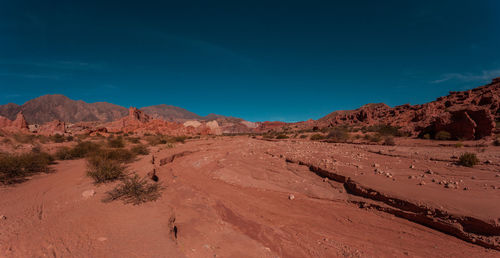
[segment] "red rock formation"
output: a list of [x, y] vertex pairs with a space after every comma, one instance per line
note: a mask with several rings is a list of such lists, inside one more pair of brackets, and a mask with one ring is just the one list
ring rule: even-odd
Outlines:
[[66, 133], [66, 127], [65, 123], [57, 120], [55, 120], [50, 122], [49, 122], [42, 125], [38, 127], [38, 133], [44, 135], [51, 135], [60, 134], [62, 135]]
[[452, 92], [447, 96], [438, 98], [436, 101], [420, 105], [403, 105], [392, 108], [384, 104], [371, 104], [365, 105], [358, 109], [349, 111], [336, 111], [318, 120], [313, 124], [309, 123], [306, 126], [305, 122], [297, 123], [297, 127], [311, 129], [315, 127], [319, 128], [332, 127], [339, 125], [359, 125], [366, 126], [378, 124], [387, 124], [402, 127], [402, 130], [406, 131], [414, 135], [426, 133], [433, 135], [441, 130], [448, 131], [454, 138], [469, 139], [478, 139], [490, 136], [495, 128], [495, 121], [500, 121], [500, 78], [496, 78], [490, 84], [466, 91], [460, 92]]
[[22, 112], [19, 112], [17, 115], [15, 120], [13, 121], [11, 126], [16, 128], [23, 129], [28, 129], [28, 125]]

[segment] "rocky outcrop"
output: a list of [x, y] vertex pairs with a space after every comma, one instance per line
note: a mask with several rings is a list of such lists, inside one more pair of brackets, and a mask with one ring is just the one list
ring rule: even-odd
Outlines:
[[295, 125], [300, 129], [306, 129], [332, 127], [343, 125], [356, 125], [367, 126], [379, 124], [386, 124], [401, 127], [402, 130], [407, 132], [414, 136], [428, 133], [432, 136], [441, 131], [448, 131], [455, 139], [479, 139], [490, 136], [495, 129], [495, 121], [500, 121], [500, 78], [496, 78], [490, 84], [466, 91], [458, 92], [452, 92], [447, 96], [438, 98], [437, 100], [429, 103], [418, 105], [411, 105], [407, 104], [398, 106], [392, 108], [382, 103], [365, 105], [355, 110], [345, 111], [336, 111], [312, 123], [301, 122]]
[[39, 134], [46, 135], [53, 135], [57, 134], [64, 135], [66, 132], [66, 125], [64, 122], [56, 120], [49, 122], [39, 126], [38, 131]]
[[495, 124], [494, 117], [489, 110], [475, 107], [465, 109], [453, 110], [445, 113], [435, 119], [430, 126], [423, 130], [421, 133], [428, 133], [432, 136], [441, 131], [449, 132], [454, 139], [460, 139], [469, 140], [480, 139], [492, 135]]
[[7, 118], [0, 116], [0, 128], [2, 128], [5, 130], [15, 132], [29, 132], [27, 123], [22, 112], [19, 112], [16, 116], [15, 120], [12, 121]]

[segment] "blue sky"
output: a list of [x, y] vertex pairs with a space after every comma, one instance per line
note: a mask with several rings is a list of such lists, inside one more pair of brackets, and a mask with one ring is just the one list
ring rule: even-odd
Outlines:
[[56, 93], [89, 102], [104, 101], [120, 105], [141, 107], [158, 104], [176, 105], [202, 115], [214, 113], [239, 117], [252, 121], [276, 120], [293, 121], [319, 118], [335, 110], [353, 109], [367, 103], [383, 102], [392, 106], [408, 103], [417, 104], [431, 101], [451, 90], [463, 90], [481, 85], [500, 75], [500, 1], [216, 1], [8, 1], [0, 0], [0, 103], [22, 103], [37, 96]]

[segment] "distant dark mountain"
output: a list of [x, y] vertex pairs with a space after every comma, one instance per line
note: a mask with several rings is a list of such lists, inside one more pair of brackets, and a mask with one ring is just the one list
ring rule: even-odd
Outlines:
[[196, 120], [203, 120], [203, 117], [196, 114], [185, 109], [170, 105], [162, 104], [160, 105], [150, 106], [139, 109], [153, 118], [162, 119], [168, 121], [173, 121]]
[[45, 95], [26, 102], [21, 106], [11, 103], [0, 106], [0, 115], [14, 120], [18, 112], [22, 111], [28, 123], [32, 124], [36, 123], [39, 124], [55, 120], [74, 123], [76, 122], [91, 121], [98, 121], [107, 122], [116, 120], [128, 114], [128, 109], [120, 106], [104, 102], [88, 103], [80, 100], [76, 101], [62, 95]]
[[189, 120], [202, 120], [206, 121], [217, 120], [223, 120], [229, 122], [238, 122], [243, 120], [239, 118], [229, 117], [221, 115], [211, 113], [206, 116], [201, 116], [182, 108], [170, 105], [161, 104], [161, 105], [150, 106], [139, 109], [153, 118], [162, 119], [168, 121], [174, 121], [181, 122]]
[[[81, 122], [89, 122], [93, 121], [108, 122], [120, 119], [128, 114], [128, 108], [105, 102], [87, 103], [80, 100], [73, 100], [63, 95], [45, 95], [28, 101], [22, 105], [11, 103], [4, 105], [0, 105], [0, 116], [4, 116], [11, 120], [15, 119], [17, 114], [22, 111], [26, 119], [29, 124], [41, 124], [55, 120], [72, 123]], [[221, 119], [234, 121], [239, 119], [214, 114], [210, 114], [204, 117], [198, 115], [185, 109], [170, 105], [161, 104], [142, 108], [140, 110], [154, 118], [162, 119], [168, 121], [176, 121], [181, 122], [189, 120], [219, 120]]]

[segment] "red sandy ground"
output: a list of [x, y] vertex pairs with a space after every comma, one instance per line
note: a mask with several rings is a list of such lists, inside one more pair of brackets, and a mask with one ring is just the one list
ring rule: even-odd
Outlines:
[[[0, 214], [7, 218], [0, 220], [0, 256], [7, 257], [315, 257], [500, 257], [500, 251], [486, 248], [392, 214], [383, 208], [400, 209], [379, 201], [349, 193], [342, 183], [319, 176], [307, 167], [313, 165], [335, 175], [347, 176], [358, 184], [395, 199], [415, 203], [430, 210], [444, 211], [455, 216], [444, 222], [455, 226], [454, 218], [469, 216], [487, 222], [493, 229], [498, 228], [500, 213], [500, 165], [500, 147], [466, 148], [427, 146], [415, 140], [404, 140], [396, 146], [379, 146], [323, 143], [288, 140], [274, 142], [242, 137], [220, 137], [214, 139], [191, 141], [169, 149], [154, 146], [150, 155], [141, 157], [129, 166], [129, 170], [145, 175], [155, 167], [160, 180], [165, 187], [161, 198], [157, 201], [135, 206], [119, 202], [103, 203], [102, 199], [114, 184], [94, 185], [86, 175], [85, 160], [61, 161], [53, 166], [54, 173], [38, 175], [23, 184], [0, 188]], [[478, 151], [479, 159], [492, 161], [473, 168], [455, 166], [451, 157], [465, 151]], [[457, 188], [446, 188], [438, 183], [442, 180], [459, 182]], [[82, 192], [94, 189], [96, 196], [84, 199]], [[497, 245], [498, 235], [486, 236], [490, 244]], [[151, 155], [156, 157], [156, 165], [151, 164]], [[374, 163], [382, 173], [375, 173]], [[424, 174], [430, 167], [434, 174]], [[477, 236], [477, 240], [485, 240], [484, 236]], [[178, 235], [172, 231], [175, 225]], [[172, 155], [181, 153], [172, 159]]]

